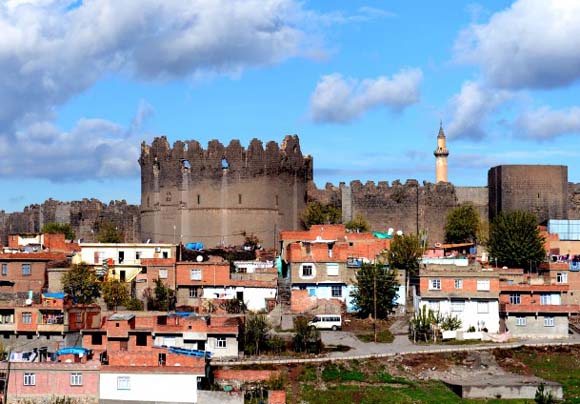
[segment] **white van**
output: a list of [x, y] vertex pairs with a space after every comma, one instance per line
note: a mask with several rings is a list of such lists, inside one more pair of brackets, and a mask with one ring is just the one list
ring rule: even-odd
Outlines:
[[309, 322], [309, 325], [314, 327], [318, 329], [327, 329], [335, 331], [342, 329], [342, 320], [341, 315], [331, 314], [323, 314], [317, 315]]

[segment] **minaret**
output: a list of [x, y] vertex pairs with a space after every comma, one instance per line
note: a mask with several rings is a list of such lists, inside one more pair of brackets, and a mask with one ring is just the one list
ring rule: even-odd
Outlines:
[[446, 138], [444, 132], [442, 128], [442, 123], [440, 123], [440, 129], [437, 138], [437, 147], [433, 154], [436, 158], [436, 183], [443, 182], [448, 182], [447, 169], [447, 159], [449, 152], [446, 147]]

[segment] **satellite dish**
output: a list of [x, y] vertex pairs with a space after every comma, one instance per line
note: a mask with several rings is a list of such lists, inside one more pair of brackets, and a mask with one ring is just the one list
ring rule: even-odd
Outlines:
[[150, 244], [151, 240], [152, 239], [148, 239], [146, 242], [146, 244]]
[[402, 230], [398, 230], [396, 234], [399, 236], [402, 236], [403, 235], [403, 231]]
[[198, 262], [202, 262], [203, 261], [203, 257], [202, 255], [198, 255], [196, 258], [197, 263]]
[[392, 235], [394, 231], [394, 230], [393, 228], [389, 228], [387, 233], [388, 235]]
[[25, 304], [29, 306], [32, 305], [33, 302], [32, 299], [26, 299], [25, 302]]

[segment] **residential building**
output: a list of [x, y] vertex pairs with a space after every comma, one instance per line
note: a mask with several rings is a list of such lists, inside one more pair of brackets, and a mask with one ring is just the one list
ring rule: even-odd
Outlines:
[[17, 252], [15, 253], [0, 253], [0, 295], [4, 300], [8, 300], [32, 298], [29, 294], [39, 294], [43, 291], [47, 284], [47, 268], [49, 264], [55, 263], [59, 263], [66, 260], [66, 255], [62, 253], [41, 252], [31, 253]]
[[[281, 254], [287, 275], [294, 290], [307, 290], [309, 295], [321, 299], [336, 299], [344, 303], [349, 312], [353, 309], [350, 295], [353, 290], [357, 270], [364, 263], [374, 262], [377, 257], [388, 248], [391, 240], [375, 238], [372, 233], [348, 233], [344, 225], [314, 225], [307, 231], [299, 232], [295, 231], [287, 232], [281, 232], [280, 239], [283, 250]], [[405, 291], [404, 281], [400, 283], [397, 304], [404, 304]]]
[[69, 254], [78, 251], [78, 244], [72, 241], [67, 241], [64, 234], [36, 233], [22, 233], [20, 234], [12, 234], [8, 236], [8, 249], [14, 252], [20, 251], [31, 252], [39, 252], [44, 250], [48, 250], [52, 252], [63, 252]]
[[476, 331], [486, 330], [491, 333], [497, 333], [499, 329], [499, 274], [491, 269], [482, 268], [478, 263], [473, 262], [466, 266], [435, 264], [421, 264], [419, 272], [419, 290], [414, 303], [417, 312], [424, 306], [443, 316], [455, 316], [463, 322], [460, 330], [466, 331], [473, 327]]
[[99, 394], [101, 404], [114, 403], [128, 403], [132, 402], [139, 403], [198, 403], [198, 390], [205, 376], [205, 367], [203, 362], [197, 366], [189, 366], [185, 367], [179, 366], [156, 367], [138, 366], [103, 366], [100, 373]]
[[499, 270], [501, 278], [500, 287], [500, 330], [510, 332], [513, 337], [526, 338], [568, 338], [569, 316], [574, 313], [579, 313], [580, 305], [568, 303], [569, 297], [569, 285], [564, 282], [556, 282], [547, 275], [524, 273], [522, 269], [516, 270]]
[[[181, 315], [158, 312], [144, 312], [128, 313], [115, 313], [108, 316], [100, 329], [83, 329], [83, 347], [94, 350], [97, 354], [106, 351], [111, 365], [132, 364], [136, 366], [152, 366], [162, 362], [166, 363], [170, 359], [165, 352], [155, 348], [180, 348], [188, 350], [205, 351], [209, 352], [212, 357], [237, 357], [238, 353], [239, 327], [240, 323], [237, 317], [201, 316], [185, 313]], [[176, 363], [184, 364], [183, 359], [175, 359]]]
[[123, 282], [130, 282], [135, 279], [142, 269], [141, 259], [175, 259], [175, 246], [171, 244], [126, 243], [79, 243], [80, 252], [73, 257], [73, 263], [77, 264], [84, 263], [89, 265], [95, 269], [99, 275], [121, 280]]
[[265, 270], [246, 273], [230, 273], [230, 263], [219, 257], [211, 257], [206, 261], [193, 262], [185, 261], [176, 263], [176, 284], [177, 306], [188, 306], [197, 308], [202, 312], [203, 304], [208, 305], [210, 301], [214, 304], [220, 301], [236, 298], [244, 302], [249, 310], [257, 311], [267, 309], [269, 301], [274, 301], [277, 293], [277, 271], [273, 269], [269, 271]]
[[67, 397], [82, 403], [95, 404], [99, 403], [99, 372], [102, 365], [97, 361], [89, 361], [84, 363], [40, 362], [13, 362], [9, 364], [5, 362], [0, 363], [0, 371], [3, 375], [4, 380], [9, 368], [8, 386], [7, 386], [5, 403], [20, 403], [24, 402], [37, 403], [43, 402], [47, 397]]

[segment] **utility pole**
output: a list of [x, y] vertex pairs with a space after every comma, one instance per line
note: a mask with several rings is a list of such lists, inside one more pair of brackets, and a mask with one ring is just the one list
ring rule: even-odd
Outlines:
[[377, 268], [375, 267], [373, 271], [373, 281], [374, 286], [373, 290], [374, 310], [373, 324], [374, 336], [374, 341], [376, 344], [377, 340], [377, 331], [376, 327], [377, 311], [377, 278], [377, 272], [376, 274]]

